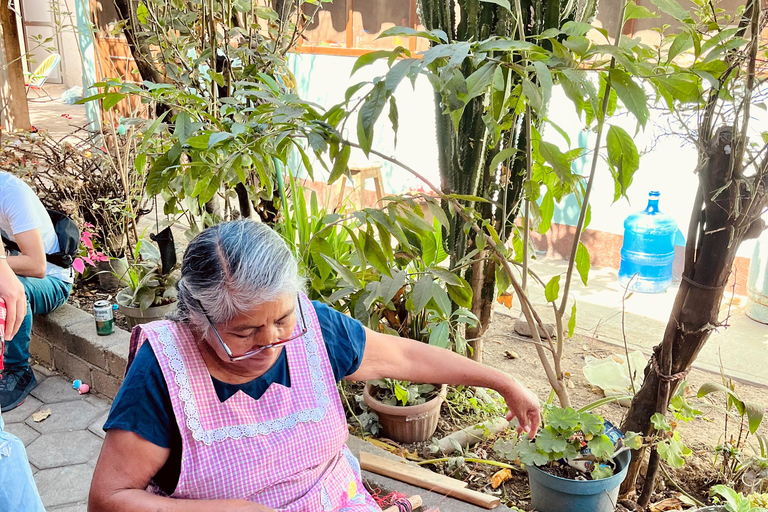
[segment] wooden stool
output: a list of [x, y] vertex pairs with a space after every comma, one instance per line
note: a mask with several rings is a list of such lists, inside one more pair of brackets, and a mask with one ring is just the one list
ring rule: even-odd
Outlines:
[[[365, 183], [367, 179], [373, 179], [378, 203], [384, 196], [383, 181], [381, 173], [381, 168], [382, 164], [378, 162], [368, 164], [350, 164], [348, 168], [353, 180], [353, 191], [358, 190], [359, 204], [360, 209], [365, 208]], [[346, 174], [342, 174], [340, 181], [340, 190], [337, 203], [337, 209], [341, 208], [345, 194], [346, 181], [347, 177]]]

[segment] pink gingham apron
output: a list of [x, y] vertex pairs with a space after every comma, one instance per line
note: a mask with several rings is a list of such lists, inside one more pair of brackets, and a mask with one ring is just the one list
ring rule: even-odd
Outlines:
[[187, 499], [243, 499], [269, 506], [283, 512], [347, 511], [364, 512], [380, 510], [361, 483], [359, 463], [344, 445], [349, 433], [315, 310], [306, 296], [301, 295], [309, 333], [285, 346], [291, 384], [290, 389], [274, 382], [257, 401], [240, 390], [222, 404], [218, 399], [209, 373], [191, 332], [185, 325], [169, 321], [159, 321], [137, 327], [133, 334], [132, 353], [146, 339], [150, 342], [168, 386], [175, 417], [181, 433], [183, 450], [179, 480], [172, 497]]

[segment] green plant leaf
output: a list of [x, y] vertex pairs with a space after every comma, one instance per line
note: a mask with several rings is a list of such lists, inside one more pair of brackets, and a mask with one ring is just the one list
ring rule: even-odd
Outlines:
[[548, 425], [541, 429], [536, 436], [535, 442], [538, 449], [546, 453], [556, 453], [565, 451], [567, 443], [566, 439], [551, 426]]
[[590, 259], [589, 253], [587, 249], [584, 244], [580, 242], [576, 252], [575, 259], [576, 267], [581, 279], [585, 286], [587, 285], [588, 281], [588, 276], [591, 264]]
[[538, 112], [542, 111], [544, 105], [541, 91], [537, 85], [527, 78], [522, 81], [522, 90], [524, 95], [527, 99], [530, 106]]
[[182, 110], [177, 115], [175, 121], [174, 135], [182, 145], [183, 145], [193, 132], [191, 118], [186, 111]]
[[556, 275], [550, 279], [545, 288], [545, 295], [547, 302], [553, 302], [557, 299], [559, 294], [560, 286], [559, 279], [560, 281], [560, 275]]
[[572, 306], [570, 317], [568, 323], [568, 338], [572, 338], [574, 334], [576, 323], [576, 316], [577, 310], [575, 300]]
[[581, 426], [581, 430], [586, 434], [599, 435], [603, 433], [605, 429], [605, 426], [603, 418], [597, 415], [588, 413], [581, 413], [579, 420]]
[[652, 3], [658, 7], [665, 13], [680, 21], [683, 21], [690, 18], [690, 13], [675, 0], [651, 0]]
[[596, 464], [596, 466], [591, 473], [592, 480], [604, 479], [613, 476], [613, 471], [611, 467], [607, 465]]
[[114, 93], [107, 93], [103, 99], [103, 108], [107, 111], [113, 108], [117, 103], [126, 98], [125, 94], [113, 92]]
[[572, 173], [570, 163], [566, 155], [554, 144], [543, 141], [542, 140], [538, 147], [541, 155], [552, 167], [560, 181], [564, 183], [570, 183]]
[[667, 462], [671, 466], [677, 468], [683, 467], [685, 463], [684, 458], [690, 455], [693, 452], [681, 442], [680, 433], [676, 431], [668, 441], [657, 444], [657, 450], [661, 458]]
[[396, 397], [403, 407], [407, 404], [409, 396], [408, 390], [399, 383], [394, 385], [394, 392]]
[[685, 30], [677, 35], [674, 40], [668, 51], [667, 58], [667, 63], [671, 62], [676, 56], [692, 47], [693, 45], [693, 37], [688, 30]]
[[429, 337], [429, 344], [435, 346], [442, 348], [447, 348], [449, 344], [450, 327], [448, 321], [442, 321], [435, 326], [431, 331]]
[[421, 31], [408, 27], [395, 26], [381, 32], [377, 39], [381, 39], [386, 37], [403, 36], [412, 36], [425, 38], [436, 43], [447, 42], [444, 32], [438, 30], [432, 31]]
[[614, 451], [614, 447], [613, 443], [607, 435], [601, 434], [603, 435], [597, 435], [587, 443], [588, 447], [594, 456], [599, 460], [605, 460], [613, 456]]
[[629, 447], [630, 449], [635, 450], [639, 449], [642, 445], [642, 436], [635, 432], [630, 431], [625, 434], [624, 441], [625, 446]]
[[359, 280], [345, 265], [341, 264], [334, 259], [323, 254], [320, 255], [324, 258], [328, 264], [336, 270], [339, 274], [342, 279], [348, 284], [358, 290], [364, 288]]
[[380, 81], [375, 85], [362, 106], [358, 115], [357, 132], [359, 144], [366, 155], [369, 154], [372, 144], [374, 126], [381, 114], [389, 96], [384, 81]]
[[617, 126], [611, 125], [608, 130], [607, 141], [608, 159], [615, 185], [614, 202], [618, 200], [622, 196], [626, 197], [626, 193], [628, 188], [632, 182], [634, 174], [639, 167], [639, 154], [632, 138], [625, 130]]
[[663, 415], [659, 413], [655, 413], [651, 418], [651, 421], [655, 429], [658, 431], [668, 432], [672, 430], [672, 426], [668, 423]]
[[392, 277], [387, 258], [384, 254], [379, 244], [371, 234], [363, 231], [359, 234], [363, 239], [365, 256], [368, 262], [375, 268], [387, 276]]
[[610, 69], [611, 86], [615, 89], [618, 96], [624, 105], [637, 119], [641, 126], [645, 126], [649, 117], [649, 113], [646, 101], [647, 100], [645, 92], [627, 73], [619, 69]]
[[572, 431], [577, 429], [580, 421], [580, 416], [571, 406], [566, 408], [552, 408], [547, 416], [546, 423], [555, 429], [565, 431]]
[[234, 137], [233, 133], [225, 132], [215, 132], [211, 133], [208, 141], [208, 148], [209, 150], [219, 143]]
[[517, 455], [521, 463], [527, 465], [544, 466], [549, 460], [548, 455], [538, 450], [537, 445], [526, 438], [520, 441], [517, 446]]
[[336, 156], [332, 170], [328, 180], [328, 185], [330, 185], [336, 181], [347, 169], [351, 151], [350, 146], [344, 145]]
[[141, 24], [146, 25], [148, 22], [148, 17], [149, 13], [146, 5], [141, 1], [136, 8], [136, 18]]
[[626, 6], [624, 20], [625, 22], [633, 19], [656, 18], [660, 18], [657, 14], [650, 12], [647, 8], [643, 6], [639, 6], [633, 1], [629, 1]]
[[455, 276], [461, 284], [457, 285], [446, 283], [447, 292], [452, 301], [461, 307], [467, 308], [467, 309], [471, 308], [473, 292], [472, 294], [471, 285], [463, 278], [459, 276]]
[[758, 403], [748, 401], [744, 401], [745, 411], [748, 421], [750, 434], [755, 434], [763, 419], [765, 408], [764, 406]]
[[375, 62], [384, 58], [388, 58], [392, 55], [393, 51], [389, 50], [380, 50], [371, 52], [362, 55], [356, 60], [350, 73], [350, 76], [354, 75], [356, 71], [363, 67], [371, 64]]
[[490, 164], [489, 169], [493, 170], [495, 171], [501, 163], [511, 158], [518, 152], [517, 148], [507, 148], [500, 151], [495, 155]]
[[412, 296], [414, 307], [414, 311], [422, 311], [433, 296], [433, 289], [435, 286], [432, 279], [429, 275], [423, 275], [415, 284], [413, 287]]
[[490, 3], [498, 5], [502, 7], [508, 11], [511, 12], [511, 8], [509, 0], [479, 0], [482, 2], [486, 3]]
[[190, 137], [186, 141], [186, 145], [194, 149], [198, 149], [203, 150], [208, 149], [209, 145], [209, 139], [212, 135], [209, 133], [202, 134]]
[[497, 64], [492, 62], [487, 62], [477, 70], [470, 75], [466, 80], [467, 94], [462, 98], [465, 103], [467, 103], [473, 98], [483, 93], [488, 87], [491, 84]]
[[555, 211], [554, 199], [551, 191], [547, 190], [546, 194], [543, 197], [539, 207], [541, 218], [537, 227], [537, 232], [541, 234], [548, 232], [551, 226], [551, 222]]

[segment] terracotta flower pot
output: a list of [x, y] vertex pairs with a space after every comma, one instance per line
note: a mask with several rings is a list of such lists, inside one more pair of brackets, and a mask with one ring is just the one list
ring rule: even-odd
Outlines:
[[382, 429], [382, 435], [397, 442], [408, 443], [427, 441], [435, 432], [440, 413], [440, 407], [447, 394], [447, 388], [443, 384], [438, 396], [422, 404], [410, 406], [394, 406], [385, 404], [374, 398], [371, 392], [372, 384], [367, 384], [363, 393], [364, 400], [368, 407], [377, 413]]
[[119, 310], [126, 318], [131, 329], [139, 324], [143, 324], [162, 319], [168, 314], [175, 310], [177, 306], [177, 302], [174, 302], [169, 304], [150, 307], [143, 311], [138, 307], [126, 307], [119, 303]]

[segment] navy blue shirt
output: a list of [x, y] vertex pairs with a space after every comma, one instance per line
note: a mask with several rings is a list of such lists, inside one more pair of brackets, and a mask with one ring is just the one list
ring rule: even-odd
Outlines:
[[[137, 354], [115, 399], [103, 430], [116, 429], [134, 432], [151, 443], [171, 450], [169, 459], [153, 479], [158, 486], [169, 495], [175, 490], [180, 472], [182, 445], [181, 435], [175, 418], [167, 385], [157, 359], [149, 343], [143, 343]], [[317, 301], [313, 301], [333, 372], [337, 382], [355, 372], [361, 363], [365, 346], [365, 332], [361, 323]], [[278, 383], [290, 388], [290, 377], [285, 349], [274, 363], [263, 375], [252, 381], [238, 385], [226, 383], [211, 377], [218, 399], [223, 402], [240, 390], [258, 400], [272, 383]]]

